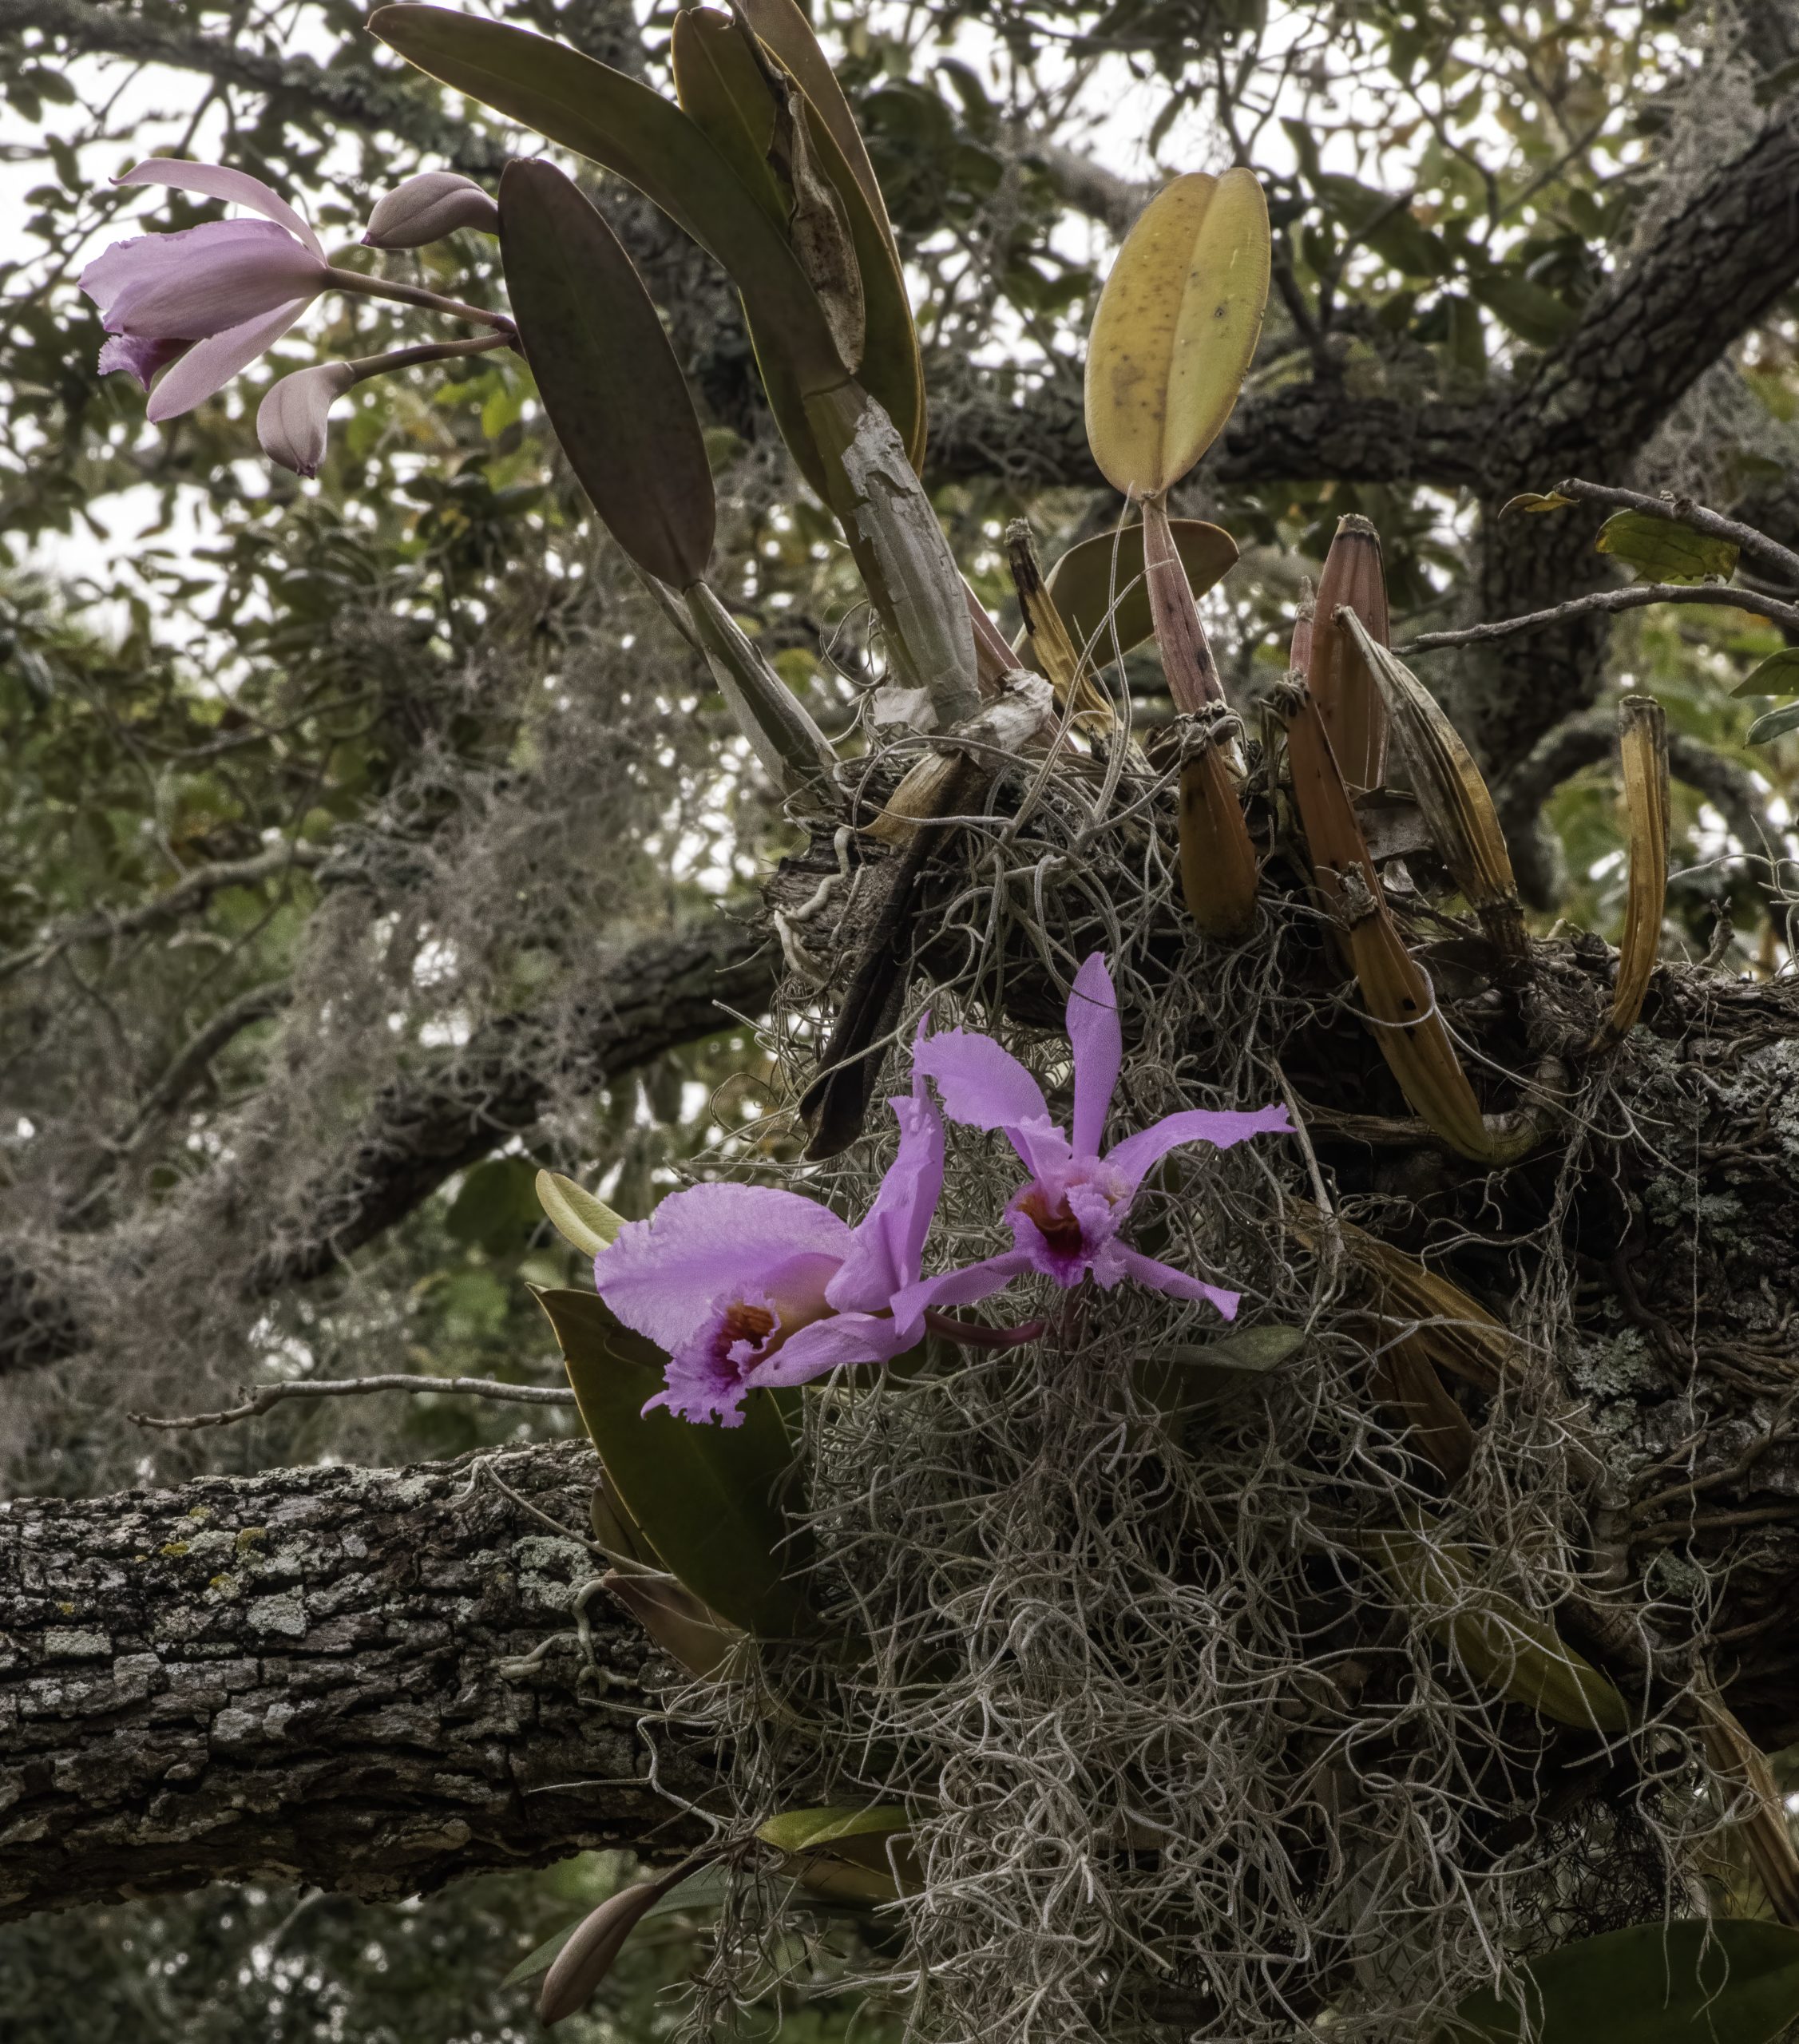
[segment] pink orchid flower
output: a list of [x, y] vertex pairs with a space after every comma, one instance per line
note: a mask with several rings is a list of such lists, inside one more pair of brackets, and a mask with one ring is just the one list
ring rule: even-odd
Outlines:
[[[920, 1039], [913, 1068], [934, 1080], [949, 1117], [978, 1128], [1004, 1130], [1031, 1175], [1005, 1208], [1016, 1247], [933, 1281], [933, 1307], [973, 1304], [1032, 1271], [1072, 1289], [1088, 1274], [1105, 1290], [1128, 1278], [1179, 1299], [1210, 1301], [1227, 1320], [1234, 1317], [1241, 1294], [1206, 1283], [1128, 1246], [1119, 1236], [1141, 1185], [1151, 1167], [1177, 1147], [1202, 1139], [1222, 1149], [1262, 1133], [1291, 1132], [1286, 1110], [1279, 1105], [1248, 1112], [1191, 1110], [1172, 1114], [1101, 1154], [1105, 1124], [1121, 1068], [1123, 1045], [1115, 994], [1104, 954], [1095, 953], [1079, 969], [1067, 1007], [1067, 1025], [1074, 1056], [1072, 1138], [1052, 1121], [1039, 1083], [1021, 1064], [988, 1036], [957, 1029]], [[904, 1293], [895, 1303], [896, 1314], [910, 1310]]]
[[82, 271], [80, 286], [99, 307], [109, 337], [98, 362], [102, 374], [121, 370], [134, 375], [147, 390], [160, 372], [146, 413], [158, 423], [190, 410], [213, 394], [283, 336], [325, 287], [332, 274], [318, 236], [303, 219], [269, 187], [245, 172], [217, 165], [152, 158], [116, 180], [123, 184], [160, 184], [241, 204], [263, 217], [208, 222], [189, 229], [138, 237], [112, 244]]
[[[691, 1420], [742, 1424], [742, 1400], [749, 1388], [799, 1384], [842, 1365], [886, 1362], [921, 1338], [937, 1281], [917, 1283], [923, 1248], [944, 1179], [942, 1119], [921, 1079], [910, 1095], [890, 1101], [901, 1126], [901, 1147], [866, 1217], [854, 1227], [816, 1201], [781, 1188], [704, 1183], [665, 1198], [648, 1221], [627, 1224], [594, 1261], [596, 1289], [618, 1319], [668, 1350], [666, 1388], [650, 1402]], [[905, 1313], [894, 1309], [901, 1293], [909, 1299]]]

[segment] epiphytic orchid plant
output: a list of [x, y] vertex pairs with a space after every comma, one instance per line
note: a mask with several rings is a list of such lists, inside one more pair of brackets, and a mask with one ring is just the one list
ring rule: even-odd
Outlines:
[[[1397, 739], [1422, 835], [1478, 920], [1503, 981], [1528, 973], [1531, 955], [1497, 814], [1475, 764], [1431, 695], [1391, 652], [1380, 545], [1365, 520], [1344, 519], [1287, 676], [1270, 692], [1259, 757], [1226, 695], [1195, 601], [1236, 558], [1228, 534], [1170, 514], [1170, 497], [1229, 418], [1257, 343], [1270, 271], [1266, 204], [1247, 169], [1176, 178], [1151, 202], [1123, 247], [1096, 309], [1087, 365], [1087, 430], [1098, 466], [1141, 517], [1040, 571], [1026, 529], [1008, 537], [1024, 631], [1012, 646], [963, 581], [919, 478], [926, 424], [921, 360], [894, 236], [851, 112], [796, 0], [680, 8], [671, 39], [676, 102], [581, 53], [505, 24], [417, 4], [382, 7], [374, 31], [425, 72], [634, 184], [728, 271], [739, 287], [771, 410], [803, 477], [839, 522], [877, 621], [892, 702], [929, 747], [869, 819], [830, 745], [707, 581], [717, 509], [699, 422], [656, 308], [603, 214], [551, 163], [510, 164], [494, 197], [455, 174], [427, 171], [379, 200], [364, 239], [378, 248], [410, 247], [466, 228], [498, 232], [511, 311], [495, 313], [334, 267], [311, 226], [267, 186], [226, 167], [149, 162], [126, 176], [241, 204], [256, 216], [115, 245], [83, 275], [109, 334], [101, 365], [137, 375], [159, 421], [192, 409], [247, 368], [328, 291], [376, 294], [484, 331], [289, 374], [263, 398], [257, 430], [271, 458], [305, 475], [319, 466], [333, 402], [367, 376], [494, 347], [520, 348], [574, 474], [655, 596], [703, 656], [759, 760], [790, 806], [870, 857], [877, 900], [802, 1111], [817, 1159], [854, 1143], [906, 1005], [909, 921], [928, 858], [1024, 755], [1044, 780], [1063, 759], [1138, 777], [1139, 818], [1176, 782], [1180, 897], [1205, 941], [1241, 945], [1265, 924], [1263, 847], [1279, 839], [1391, 1075], [1435, 1143], [1483, 1167], [1508, 1162], [1541, 1139], [1534, 1112], [1487, 1113], [1388, 894], [1364, 820]], [[1072, 1112], [1059, 1123], [1036, 1079], [992, 1036], [920, 1027], [894, 1159], [858, 1222], [789, 1189], [703, 1183], [628, 1224], [565, 1179], [539, 1178], [546, 1211], [594, 1260], [596, 1287], [543, 1294], [604, 1472], [593, 1525], [621, 1601], [697, 1676], [728, 1676], [746, 1637], [826, 1649], [821, 1666], [866, 1668], [862, 1642], [822, 1616], [795, 1424], [810, 1382], [842, 1369], [882, 1396], [879, 1371], [931, 1336], [1027, 1352], [1048, 1321], [989, 1326], [953, 1317], [1031, 1278], [1092, 1301], [1127, 1282], [1233, 1317], [1238, 1293], [1139, 1250], [1127, 1230], [1148, 1174], [1183, 1145], [1230, 1146], [1290, 1128], [1285, 1108], [1183, 1109], [1106, 1143], [1125, 1049], [1108, 962], [1093, 953], [1071, 988]], [[1436, 1373], [1496, 1384], [1509, 1336], [1448, 1279], [1339, 1222], [1334, 1237], [1375, 1273], [1355, 1310], [1407, 1323], [1370, 1392], [1449, 1483], [1467, 1467], [1471, 1428]], [[1484, 1588], [1452, 1638], [1459, 1661], [1502, 1698], [1581, 1732], [1622, 1737], [1631, 1720], [1623, 1693], [1540, 1619]], [[1654, 962], [1667, 872], [1666, 757], [1659, 711], [1639, 700], [1625, 720], [1631, 906], [1609, 1013], [1589, 1049], [1615, 1048], [1636, 1022]], [[797, 1880], [839, 1899], [892, 1900], [918, 1872], [899, 1806], [783, 1812], [756, 1832]], [[1010, 1249], [925, 1274], [945, 1161], [945, 1118], [1006, 1136], [1026, 1175], [992, 1217], [1012, 1230]], [[549, 2021], [579, 2007], [677, 1872], [604, 1906], [569, 1941], [539, 2004]], [[1100, 676], [1152, 634], [1179, 719], [1159, 780]], [[1365, 1537], [1401, 1602], [1428, 1610], [1456, 1551], [1429, 1549], [1409, 1476], [1403, 1523]], [[791, 959], [799, 916], [775, 917]]]

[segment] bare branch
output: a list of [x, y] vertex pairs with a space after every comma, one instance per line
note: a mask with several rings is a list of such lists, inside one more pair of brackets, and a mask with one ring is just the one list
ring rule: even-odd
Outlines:
[[1791, 629], [1799, 630], [1799, 607], [1733, 584], [1643, 584], [1590, 592], [1549, 608], [1456, 630], [1423, 634], [1394, 650], [1404, 656], [1496, 640], [1519, 633], [1551, 627], [1585, 616], [1615, 613], [1663, 604], [1723, 604], [1768, 618]]
[[[0, 1723], [5, 1725], [5, 1851], [0, 1854], [0, 1918], [260, 1876], [374, 1898], [422, 1892], [475, 1871], [538, 1865], [584, 1848], [627, 1844], [672, 1858], [705, 1836], [702, 1827], [658, 1795], [650, 1775], [689, 1800], [708, 1785], [707, 1765], [664, 1729], [639, 1729], [658, 1698], [643, 1670], [655, 1650], [607, 1600], [583, 1601], [598, 1575], [589, 1547], [587, 1507], [598, 1464], [586, 1442], [569, 1442], [395, 1470], [320, 1468], [220, 1478], [89, 1499], [15, 1500], [0, 1507]], [[474, 1480], [497, 1462], [506, 1471], [505, 1489]]]
[[280, 1383], [263, 1387], [240, 1404], [212, 1412], [164, 1418], [134, 1412], [128, 1416], [134, 1423], [149, 1428], [172, 1431], [206, 1428], [226, 1425], [266, 1412], [285, 1400], [363, 1396], [386, 1392], [474, 1396], [497, 1401], [541, 1405], [574, 1405], [574, 1391], [565, 1387], [526, 1385], [474, 1377], [437, 1377], [427, 1374], [389, 1373], [347, 1379]]
[[1555, 484], [1555, 493], [1576, 499], [1630, 510], [1689, 526], [1698, 532], [1735, 543], [1744, 554], [1779, 574], [1783, 580], [1799, 588], [1799, 556], [1753, 527], [1703, 507], [1688, 497], [1670, 495], [1658, 496], [1569, 478]]
[[0, 981], [45, 964], [72, 946], [109, 941], [157, 928], [206, 905], [217, 893], [230, 888], [252, 886], [295, 867], [310, 869], [320, 864], [326, 855], [323, 847], [302, 842], [282, 843], [244, 860], [220, 862], [187, 870], [164, 893], [130, 909], [101, 912], [66, 921], [47, 931], [36, 943], [0, 961]]

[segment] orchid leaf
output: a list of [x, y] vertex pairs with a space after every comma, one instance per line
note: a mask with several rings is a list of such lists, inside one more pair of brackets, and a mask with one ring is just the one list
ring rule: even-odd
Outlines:
[[719, 261], [739, 286], [760, 359], [779, 358], [798, 390], [829, 389], [842, 381], [844, 372], [822, 308], [786, 238], [710, 141], [680, 109], [642, 84], [563, 45], [515, 27], [432, 6], [404, 4], [381, 7], [370, 20], [373, 32], [422, 71], [614, 172], [634, 184]]
[[600, 213], [561, 171], [545, 161], [513, 161], [501, 176], [499, 196], [501, 238], [508, 289], [522, 343], [553, 426], [584, 491], [616, 541], [645, 573], [683, 588], [703, 574], [715, 536], [715, 499], [703, 437], [686, 385], [656, 313], [630, 259]]
[[1761, 695], [1775, 696], [1799, 694], [1799, 647], [1787, 647], [1759, 664], [1749, 676], [1730, 693], [1736, 698]]
[[1451, 1650], [1472, 1676], [1487, 1689], [1561, 1723], [1618, 1736], [1631, 1729], [1631, 1713], [1622, 1694], [1608, 1678], [1562, 1640], [1551, 1625], [1504, 1593], [1480, 1582], [1467, 1549], [1435, 1537], [1435, 1528], [1421, 1515], [1414, 1527], [1381, 1529], [1369, 1536], [1369, 1549], [1404, 1606]]
[[906, 1838], [912, 1820], [901, 1807], [890, 1805], [866, 1808], [838, 1806], [785, 1811], [759, 1827], [756, 1836], [785, 1855], [784, 1868], [814, 1893], [833, 1901], [864, 1907], [890, 1901], [918, 1886], [917, 1863]]
[[[1153, 628], [1143, 560], [1143, 527], [1134, 523], [1117, 534], [1103, 533], [1071, 548], [1056, 561], [1044, 580], [1078, 652], [1084, 653], [1092, 666], [1100, 667], [1151, 637]], [[1195, 596], [1215, 586], [1239, 557], [1235, 542], [1224, 529], [1202, 520], [1170, 520], [1175, 546]], [[1025, 639], [1018, 650], [1035, 666]]]
[[902, 1807], [878, 1804], [872, 1807], [834, 1806], [798, 1809], [781, 1812], [758, 1828], [756, 1836], [782, 1852], [791, 1854], [815, 1849], [849, 1839], [866, 1836], [885, 1836], [909, 1830], [911, 1820]]
[[1127, 496], [1159, 497], [1185, 475], [1222, 429], [1237, 400], [1260, 332], [1270, 278], [1270, 248], [1267, 208], [1261, 184], [1249, 170], [1238, 167], [1217, 178], [1199, 172], [1177, 178], [1154, 199], [1132, 228], [1107, 280], [1092, 323], [1085, 383], [1087, 429], [1096, 459], [1108, 481]]
[[753, 1392], [745, 1399], [743, 1424], [735, 1428], [691, 1424], [661, 1408], [642, 1409], [663, 1388], [666, 1357], [655, 1345], [621, 1325], [594, 1293], [558, 1289], [536, 1294], [556, 1331], [584, 1424], [620, 1498], [672, 1573], [706, 1606], [731, 1622], [763, 1638], [789, 1637], [805, 1624], [804, 1598], [788, 1574], [804, 1551], [792, 1534], [781, 1497], [792, 1480], [793, 1452], [779, 1405], [769, 1392]]
[[1525, 2009], [1504, 2002], [1489, 1990], [1465, 1998], [1438, 2037], [1437, 2044], [1512, 2044], [1525, 2037], [1539, 2044], [1769, 2044], [1799, 2018], [1799, 1930], [1767, 1920], [1709, 1919], [1639, 1924], [1573, 1942], [1532, 1959], [1523, 1967]]
[[1499, 515], [1502, 519], [1516, 513], [1539, 515], [1571, 507], [1576, 500], [1553, 491], [1544, 493], [1527, 491], [1517, 493], [1507, 500], [1501, 508]]
[[835, 142], [838, 153], [862, 191], [870, 213], [876, 218], [890, 248], [894, 240], [879, 186], [856, 121], [834, 70], [802, 9], [792, 0], [739, 0], [738, 10], [762, 42], [795, 80]]
[[1753, 723], [1746, 735], [1746, 743], [1753, 745], [1765, 744], [1799, 728], [1799, 703], [1793, 703], [1767, 712]]
[[1735, 541], [1704, 534], [1684, 524], [1639, 512], [1621, 511], [1609, 517], [1602, 526], [1596, 541], [1597, 550], [1616, 558], [1651, 581], [1697, 583], [1708, 579], [1726, 579], [1734, 572], [1739, 552]]
[[712, 8], [690, 6], [675, 16], [671, 46], [672, 65], [680, 108], [703, 131], [784, 236], [790, 204], [768, 160], [775, 130], [777, 109], [769, 81], [735, 19]]

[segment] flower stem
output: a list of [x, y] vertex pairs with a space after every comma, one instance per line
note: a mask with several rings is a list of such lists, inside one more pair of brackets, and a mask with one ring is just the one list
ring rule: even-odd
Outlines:
[[516, 325], [509, 315], [474, 307], [421, 287], [375, 278], [333, 266], [328, 273], [334, 287], [351, 294], [386, 299], [477, 323], [494, 328], [509, 337], [516, 335]]
[[454, 341], [422, 343], [383, 354], [351, 360], [347, 365], [355, 373], [355, 381], [359, 383], [377, 375], [412, 366], [477, 355], [517, 343], [515, 336], [504, 332]]
[[983, 1323], [969, 1322], [934, 1309], [927, 1309], [923, 1317], [929, 1330], [962, 1345], [979, 1348], [1002, 1349], [1024, 1345], [1040, 1338], [1048, 1325], [1042, 1318], [1006, 1328], [993, 1328]]

